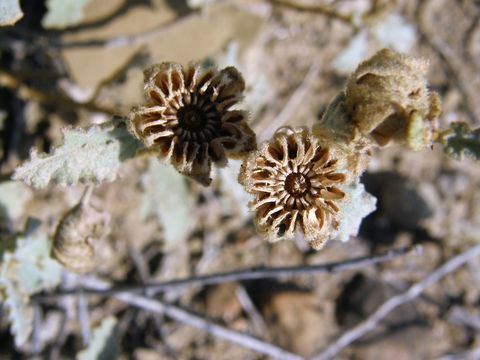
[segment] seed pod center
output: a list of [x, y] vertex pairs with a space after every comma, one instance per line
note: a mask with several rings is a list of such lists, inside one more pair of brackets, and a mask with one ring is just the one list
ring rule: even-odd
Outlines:
[[309, 190], [311, 186], [309, 178], [305, 175], [297, 172], [298, 173], [292, 173], [287, 176], [285, 180], [285, 190], [291, 195], [296, 198], [298, 198], [302, 196]]
[[194, 105], [188, 105], [179, 109], [177, 114], [180, 127], [188, 131], [196, 132], [204, 128], [206, 124], [207, 120], [204, 111], [198, 107]]

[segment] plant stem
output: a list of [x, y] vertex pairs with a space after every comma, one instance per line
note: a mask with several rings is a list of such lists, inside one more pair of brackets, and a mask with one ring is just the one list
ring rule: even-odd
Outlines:
[[[310, 265], [287, 267], [262, 268], [243, 270], [199, 276], [156, 283], [137, 284], [129, 285], [117, 285], [104, 289], [88, 288], [88, 277], [84, 277], [81, 284], [85, 287], [82, 290], [84, 295], [100, 295], [107, 296], [120, 293], [144, 293], [150, 296], [173, 289], [185, 287], [211, 285], [220, 283], [262, 279], [311, 274], [322, 272], [326, 272], [331, 273], [357, 269], [389, 261], [398, 257], [407, 255], [411, 253], [419, 250], [419, 247], [404, 247], [374, 256], [364, 256], [336, 262], [314, 265]], [[42, 293], [32, 296], [32, 300], [37, 301], [50, 298], [55, 298], [61, 296], [69, 296], [77, 293], [78, 288], [71, 288], [69, 289], [60, 289], [51, 293]]]

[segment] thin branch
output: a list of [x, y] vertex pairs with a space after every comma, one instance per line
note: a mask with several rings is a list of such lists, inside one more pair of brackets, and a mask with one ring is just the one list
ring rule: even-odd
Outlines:
[[77, 109], [82, 108], [91, 111], [105, 113], [111, 115], [115, 115], [119, 112], [115, 109], [102, 106], [90, 101], [84, 103], [76, 101], [63, 95], [47, 93], [33, 88], [23, 82], [22, 79], [11, 73], [4, 70], [0, 70], [0, 86], [4, 87], [16, 92], [16, 95], [20, 98], [26, 100], [30, 100], [57, 106], [61, 108], [72, 109]]
[[37, 32], [32, 31], [15, 27], [6, 33], [0, 40], [0, 49], [14, 49], [20, 52], [31, 51], [37, 51], [42, 48], [56, 49], [99, 47], [105, 48], [110, 47], [119, 47], [145, 44], [153, 39], [166, 33], [177, 26], [180, 26], [194, 17], [199, 15], [199, 11], [195, 10], [184, 14], [169, 21], [158, 25], [152, 28], [132, 34], [125, 34], [113, 36], [109, 38], [94, 38], [83, 40], [64, 40], [61, 33], [49, 34], [40, 36]]
[[136, 50], [124, 61], [122, 65], [116, 67], [115, 71], [111, 73], [100, 81], [95, 87], [94, 91], [89, 97], [88, 101], [92, 102], [99, 97], [99, 95], [104, 88], [108, 85], [111, 85], [114, 81], [119, 79], [123, 76], [126, 76], [128, 70], [135, 65], [135, 63], [141, 64], [142, 66], [146, 64], [145, 60], [141, 58], [146, 56], [145, 49], [147, 48], [142, 46]]
[[175, 27], [180, 26], [195, 17], [199, 16], [199, 11], [193, 11], [151, 29], [129, 35], [122, 35], [104, 39], [94, 39], [75, 41], [68, 41], [53, 39], [49, 40], [49, 46], [56, 48], [73, 48], [96, 47], [121, 47], [135, 45], [142, 45], [147, 43], [153, 39], [166, 33]]
[[42, 345], [41, 342], [42, 317], [42, 309], [39, 304], [33, 304], [33, 327], [31, 339], [32, 341], [32, 350], [31, 348], [32, 355], [37, 356], [40, 354]]
[[276, 129], [286, 124], [288, 120], [292, 118], [296, 114], [297, 110], [304, 100], [308, 93], [311, 89], [315, 79], [320, 75], [320, 66], [315, 62], [310, 67], [299, 86], [294, 91], [281, 111], [270, 121], [268, 123], [267, 127], [258, 131], [264, 139], [270, 138], [272, 136]]
[[267, 327], [262, 316], [256, 307], [246, 290], [242, 285], [239, 285], [236, 290], [236, 296], [242, 307], [250, 319], [253, 325], [255, 330], [255, 334], [266, 334], [267, 330]]
[[460, 75], [458, 68], [461, 66], [453, 60], [452, 52], [450, 48], [431, 39], [424, 33], [420, 30], [421, 39], [422, 37], [425, 42], [438, 56], [445, 68], [447, 75], [456, 86], [459, 92], [461, 93], [466, 113], [472, 123], [478, 124], [477, 117], [474, 110], [475, 106], [472, 99], [469, 87], [463, 80]]
[[56, 360], [60, 358], [61, 347], [62, 347], [65, 342], [67, 335], [68, 331], [67, 330], [68, 316], [66, 310], [62, 312], [62, 316], [59, 328], [53, 344], [48, 354], [48, 358], [54, 360]]
[[84, 295], [82, 290], [80, 289], [77, 296], [77, 315], [80, 326], [82, 342], [82, 346], [87, 346], [90, 342], [91, 338], [91, 334], [90, 321], [88, 309], [88, 298]]
[[[129, 246], [129, 253], [142, 283], [146, 283], [151, 277], [147, 262], [142, 252], [133, 246]], [[162, 326], [164, 320], [164, 316], [159, 314], [152, 314], [151, 316], [154, 322], [160, 340], [165, 347], [168, 352], [174, 353], [171, 347], [166, 340], [164, 334], [164, 330]]]
[[392, 311], [396, 308], [415, 299], [420, 295], [430, 286], [438, 282], [447, 275], [455, 271], [460, 267], [480, 254], [480, 244], [479, 244], [452, 258], [443, 265], [419, 282], [413, 285], [405, 292], [391, 298], [385, 302], [372, 314], [368, 318], [345, 333], [333, 343], [327, 347], [324, 351], [310, 358], [310, 360], [324, 360], [333, 358], [343, 349], [364, 336], [374, 330], [379, 323]]
[[[331, 273], [357, 269], [389, 261], [398, 257], [407, 255], [419, 251], [421, 247], [403, 247], [375, 256], [364, 256], [336, 262], [314, 265], [310, 265], [287, 267], [260, 268], [213, 274], [173, 280], [158, 283], [154, 283], [127, 285], [119, 285], [104, 289], [94, 289], [88, 287], [88, 277], [83, 277], [82, 282], [83, 286], [87, 286], [83, 290], [84, 294], [109, 296], [109, 295], [127, 292], [130, 293], [144, 293], [150, 296], [164, 291], [185, 287], [211, 285], [228, 282], [233, 282], [271, 278], [275, 278], [286, 276], [292, 277], [298, 275], [313, 274], [321, 272]], [[51, 298], [76, 294], [78, 290], [77, 288], [72, 288], [68, 289], [60, 289], [55, 292], [49, 293], [42, 293], [32, 296], [32, 300], [36, 301]]]
[[301, 4], [297, 1], [275, 0], [267, 0], [275, 6], [279, 6], [302, 12], [318, 13], [345, 23], [351, 26], [355, 27], [352, 15], [346, 15], [339, 13], [335, 10], [330, 7], [321, 4], [311, 5]]
[[475, 111], [475, 103], [473, 99], [471, 88], [469, 83], [470, 79], [464, 79], [460, 70], [464, 64], [455, 59], [455, 53], [448, 44], [434, 39], [429, 33], [424, 24], [424, 20], [427, 18], [426, 13], [426, 7], [427, 3], [425, 0], [424, 2], [420, 2], [416, 12], [416, 17], [418, 25], [418, 31], [423, 42], [435, 52], [443, 65], [448, 76], [461, 94], [466, 113], [473, 124], [478, 124], [479, 120]]
[[[148, 298], [144, 296], [128, 293], [121, 293], [113, 296], [117, 299], [123, 302], [154, 313], [163, 314], [177, 321], [204, 331], [211, 335], [230, 342], [272, 357], [272, 358], [286, 360], [300, 360], [303, 358], [269, 343], [246, 334], [235, 331], [213, 323], [203, 318], [193, 314], [177, 306]], [[87, 278], [85, 283], [89, 288], [96, 289], [100, 291], [108, 289], [110, 285], [103, 281], [93, 278]]]
[[130, 257], [139, 276], [142, 283], [146, 283], [150, 277], [149, 269], [147, 264], [143, 256], [139, 250], [133, 246], [129, 246], [128, 252]]
[[454, 306], [450, 312], [448, 316], [447, 321], [455, 325], [460, 326], [465, 326], [473, 329], [476, 331], [480, 332], [480, 317], [479, 317], [468, 312], [466, 309], [459, 306]]
[[477, 348], [472, 350], [455, 354], [450, 354], [442, 357], [438, 359], [440, 360], [469, 360], [480, 359], [480, 348]]
[[472, 47], [475, 43], [475, 35], [477, 27], [480, 25], [480, 11], [477, 11], [477, 13], [473, 14], [473, 20], [470, 25], [465, 32], [462, 39], [463, 57], [468, 60], [475, 64], [479, 64], [480, 59], [474, 57], [474, 56], [471, 52]]

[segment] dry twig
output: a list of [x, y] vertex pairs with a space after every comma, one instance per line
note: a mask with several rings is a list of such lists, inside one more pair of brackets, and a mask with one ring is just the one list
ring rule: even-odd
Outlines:
[[90, 321], [88, 307], [88, 301], [87, 297], [83, 294], [82, 290], [79, 290], [77, 298], [77, 314], [80, 325], [82, 344], [86, 347], [90, 342], [91, 338], [91, 334]]
[[32, 355], [39, 355], [39, 354], [41, 350], [41, 340], [42, 318], [42, 309], [39, 304], [34, 304], [33, 309], [34, 313], [33, 318], [33, 327], [31, 339], [32, 348], [31, 353], [32, 351]]
[[464, 308], [459, 306], [454, 306], [449, 313], [447, 321], [455, 325], [460, 326], [464, 326], [472, 329], [476, 331], [480, 332], [480, 317], [470, 313]]
[[252, 323], [255, 330], [255, 334], [265, 334], [267, 331], [267, 327], [262, 316], [255, 306], [255, 305], [246, 290], [243, 286], [239, 285], [236, 291], [236, 296], [242, 307], [250, 319]]
[[427, 18], [426, 7], [429, 2], [425, 1], [419, 3], [416, 16], [418, 25], [418, 31], [423, 42], [435, 52], [443, 65], [448, 76], [461, 94], [466, 113], [473, 124], [478, 124], [479, 120], [476, 115], [475, 108], [474, 97], [472, 93], [470, 84], [467, 82], [471, 79], [465, 79], [461, 72], [461, 68], [465, 65], [457, 58], [457, 56], [448, 44], [434, 39], [428, 31], [424, 21]]
[[450, 354], [442, 357], [438, 359], [440, 360], [472, 360], [479, 359], [480, 357], [480, 348], [477, 348], [472, 350], [455, 354]]
[[52, 94], [35, 89], [26, 84], [19, 78], [13, 74], [3, 70], [0, 70], [0, 86], [4, 87], [16, 92], [17, 96], [25, 100], [37, 101], [37, 102], [49, 104], [68, 109], [78, 109], [82, 108], [94, 112], [100, 112], [115, 116], [118, 112], [114, 109], [102, 106], [90, 101], [84, 103], [76, 101], [68, 97], [57, 94]]
[[53, 49], [100, 47], [108, 48], [109, 47], [120, 47], [146, 44], [150, 41], [166, 33], [176, 26], [180, 26], [194, 17], [199, 15], [199, 11], [192, 11], [147, 30], [128, 35], [124, 34], [110, 37], [111, 38], [94, 38], [85, 40], [67, 41], [53, 32], [46, 36], [39, 36], [38, 33], [24, 29], [15, 28], [11, 30], [16, 37], [5, 36], [0, 43], [0, 49], [14, 49], [24, 52], [28, 50], [36, 50], [44, 46]]
[[[343, 271], [352, 270], [389, 261], [398, 257], [407, 255], [419, 250], [419, 247], [405, 247], [386, 252], [386, 253], [375, 256], [363, 256], [342, 261], [316, 265], [310, 265], [287, 267], [278, 267], [253, 269], [199, 276], [192, 277], [184, 279], [171, 280], [166, 282], [117, 286], [101, 289], [88, 287], [89, 277], [83, 278], [82, 285], [86, 287], [83, 290], [83, 294], [100, 295], [107, 296], [122, 293], [144, 293], [150, 296], [161, 292], [184, 287], [213, 285], [220, 283], [283, 277], [309, 274], [313, 274], [321, 272], [336, 273]], [[37, 294], [32, 297], [32, 300], [37, 301], [49, 298], [76, 294], [78, 290], [76, 287], [72, 289], [61, 289], [55, 292], [50, 293]]]
[[372, 314], [368, 318], [345, 333], [322, 352], [311, 357], [310, 360], [322, 360], [331, 359], [343, 349], [375, 329], [378, 324], [392, 311], [396, 308], [415, 299], [420, 295], [430, 286], [436, 283], [440, 280], [480, 254], [480, 244], [479, 244], [454, 257], [419, 282], [413, 285], [406, 291], [389, 299], [385, 302]]
[[315, 79], [320, 75], [320, 67], [317, 63], [313, 63], [304, 77], [301, 83], [294, 91], [281, 111], [272, 120], [267, 123], [268, 125], [263, 129], [257, 129], [262, 139], [267, 139], [271, 138], [275, 130], [285, 125], [289, 119], [293, 117], [307, 95], [311, 90]]
[[[303, 358], [269, 343], [243, 333], [237, 332], [210, 322], [181, 308], [174, 305], [151, 299], [144, 296], [128, 293], [121, 293], [113, 296], [117, 299], [123, 302], [148, 311], [159, 314], [163, 314], [175, 320], [204, 331], [211, 335], [230, 342], [272, 357], [276, 359], [289, 360], [300, 360]], [[85, 279], [85, 285], [92, 289], [105, 290], [109, 288], [109, 284], [103, 281], [93, 278]]]
[[330, 7], [321, 4], [311, 5], [302, 4], [297, 1], [275, 0], [267, 0], [274, 5], [283, 7], [302, 12], [318, 13], [335, 19], [345, 23], [351, 26], [355, 27], [352, 15], [346, 15], [339, 13], [335, 10]]
[[62, 316], [59, 328], [55, 340], [50, 349], [48, 353], [48, 359], [56, 360], [60, 358], [61, 349], [66, 340], [68, 333], [68, 316], [66, 310], [62, 312]]
[[198, 12], [193, 11], [171, 21], [165, 24], [162, 24], [151, 29], [130, 35], [121, 35], [106, 39], [94, 39], [68, 42], [63, 40], [57, 41], [53, 41], [49, 44], [55, 48], [71, 48], [94, 47], [120, 47], [136, 45], [143, 45], [156, 38], [166, 33], [176, 26], [181, 26], [186, 22], [191, 20], [194, 16], [198, 16]]

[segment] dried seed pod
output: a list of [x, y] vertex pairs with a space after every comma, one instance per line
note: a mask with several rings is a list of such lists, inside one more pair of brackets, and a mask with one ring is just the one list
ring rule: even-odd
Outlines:
[[245, 85], [242, 75], [233, 67], [228, 67], [220, 71], [214, 68], [203, 68], [197, 65], [191, 65], [185, 68], [175, 63], [162, 63], [145, 71], [145, 90], [147, 102], [144, 106], [133, 109], [130, 118], [130, 129], [137, 138], [144, 142], [147, 147], [155, 150], [162, 159], [169, 160], [179, 172], [192, 178], [204, 185], [209, 185], [211, 181], [210, 174], [212, 161], [219, 166], [226, 166], [228, 156], [239, 157], [256, 148], [255, 135], [247, 123], [246, 112], [229, 109], [241, 100]]
[[270, 241], [294, 238], [296, 231], [301, 230], [304, 234], [306, 239], [313, 248], [320, 249], [324, 244], [334, 233], [338, 226], [338, 202], [343, 200], [346, 194], [337, 187], [347, 181], [347, 175], [341, 172], [345, 164], [330, 147], [321, 145], [317, 138], [313, 137], [306, 128], [280, 128], [274, 135], [272, 140], [263, 144], [259, 150], [250, 154], [243, 164], [239, 177], [239, 181], [254, 198], [250, 205], [255, 212], [255, 223], [258, 231]]
[[437, 119], [441, 111], [441, 105], [438, 95], [434, 92], [429, 92], [425, 78], [428, 66], [427, 61], [396, 53], [388, 49], [382, 49], [371, 58], [359, 65], [348, 81], [345, 101], [347, 112], [353, 123], [363, 135], [369, 136], [380, 146], [386, 145], [391, 141], [402, 143], [414, 150], [419, 150], [431, 145], [437, 134]]
[[71, 271], [79, 273], [85, 273], [93, 270], [96, 265], [96, 256], [95, 252], [97, 243], [107, 236], [109, 232], [109, 218], [108, 214], [99, 211], [89, 205], [84, 196], [81, 201], [66, 213], [57, 227], [51, 252], [52, 257], [61, 263], [66, 268]]

